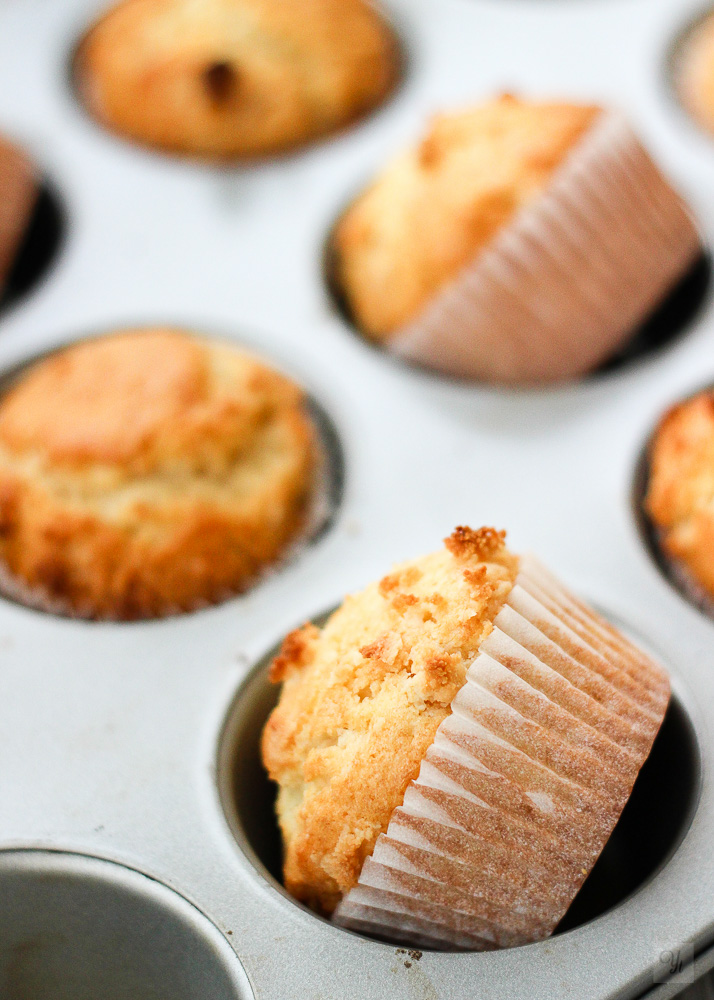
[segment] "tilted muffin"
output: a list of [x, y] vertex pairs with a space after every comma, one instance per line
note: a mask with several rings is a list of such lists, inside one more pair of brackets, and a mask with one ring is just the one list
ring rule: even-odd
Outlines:
[[262, 742], [263, 763], [278, 786], [277, 813], [283, 837], [285, 886], [295, 897], [344, 925], [410, 943], [483, 949], [533, 941], [553, 932], [604, 847], [650, 750], [668, 704], [669, 686], [665, 672], [560, 586], [532, 557], [517, 558], [505, 548], [503, 532], [457, 528], [441, 551], [405, 564], [342, 604], [321, 630], [309, 625], [289, 635], [271, 669], [271, 678], [283, 684], [280, 698], [265, 727]]
[[464, 112], [437, 116], [421, 142], [395, 158], [338, 221], [331, 243], [333, 282], [360, 330], [398, 354], [455, 375], [512, 383], [546, 382], [581, 374], [611, 356], [690, 266], [700, 248], [696, 231], [681, 201], [665, 181], [621, 116], [593, 106], [531, 102], [505, 96]]
[[92, 114], [110, 128], [147, 145], [191, 155], [226, 158], [271, 154], [297, 146], [345, 126], [381, 103], [396, 83], [399, 65], [397, 47], [390, 29], [366, 0], [302, 0], [298, 5], [279, 0], [122, 0], [91, 28], [77, 50], [74, 68], [79, 91]]
[[714, 132], [714, 14], [710, 14], [695, 26], [683, 42], [677, 56], [675, 73], [677, 90], [684, 106], [695, 119], [707, 130]]
[[32, 163], [26, 154], [17, 146], [0, 137], [0, 294], [7, 281], [32, 215], [38, 194], [38, 186], [36, 173]]
[[645, 504], [647, 513], [659, 532], [661, 546], [667, 555], [681, 564], [696, 583], [705, 589], [710, 598], [714, 600], [714, 451], [714, 392], [708, 390], [672, 408], [662, 419], [652, 440], [649, 458], [649, 480]]
[[0, 560], [7, 586], [27, 602], [73, 614], [126, 619], [157, 616], [214, 602], [245, 588], [296, 536], [305, 520], [316, 447], [301, 389], [257, 359], [235, 347], [168, 329], [129, 330], [74, 345], [30, 366], [0, 402]]

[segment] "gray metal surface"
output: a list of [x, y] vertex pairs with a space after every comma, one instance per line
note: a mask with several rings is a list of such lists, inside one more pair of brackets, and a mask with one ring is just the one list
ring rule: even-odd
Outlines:
[[[410, 50], [406, 83], [388, 106], [354, 130], [294, 156], [249, 168], [210, 168], [137, 150], [97, 128], [77, 105], [66, 82], [68, 52], [98, 4], [93, 0], [0, 0], [0, 126], [29, 145], [64, 198], [70, 224], [63, 254], [38, 289], [0, 316], [0, 365], [3, 369], [75, 336], [128, 323], [172, 322], [246, 339], [304, 382], [336, 424], [346, 456], [346, 490], [336, 521], [318, 543], [246, 596], [209, 610], [160, 622], [123, 625], [73, 622], [0, 601], [0, 849], [50, 848], [97, 855], [146, 873], [190, 900], [212, 923], [196, 918], [189, 931], [216, 955], [215, 924], [239, 958], [257, 1000], [553, 1000], [671, 995], [687, 983], [669, 983], [666, 955], [703, 956], [714, 939], [714, 738], [714, 624], [685, 602], [662, 577], [642, 544], [629, 501], [639, 449], [663, 407], [714, 375], [714, 313], [707, 307], [684, 337], [660, 354], [574, 386], [546, 392], [507, 392], [458, 384], [404, 367], [367, 346], [346, 327], [325, 291], [322, 270], [323, 239], [339, 209], [391, 152], [418, 132], [426, 113], [502, 89], [620, 104], [688, 198], [708, 240], [714, 236], [714, 143], [688, 122], [666, 89], [665, 66], [670, 42], [696, 3], [647, 0], [393, 0], [389, 5]], [[531, 548], [561, 577], [643, 639], [668, 667], [699, 744], [698, 807], [682, 843], [661, 871], [608, 913], [539, 945], [488, 955], [424, 953], [419, 959], [332, 927], [293, 904], [265, 873], [230, 807], [229, 755], [250, 751], [251, 736], [230, 707], [246, 675], [287, 630], [383, 572], [393, 562], [433, 548], [458, 522], [507, 526], [514, 549]], [[33, 871], [15, 866], [16, 854], [0, 863], [0, 882], [11, 869], [33, 899]], [[662, 808], [679, 801], [676, 771], [662, 771]], [[2, 1000], [41, 999], [3, 987]], [[238, 743], [221, 742], [222, 733], [239, 732]]]
[[23, 1000], [159, 1000], [253, 1000], [247, 980], [224, 936], [210, 922], [178, 895], [148, 877], [121, 866], [75, 854], [43, 851], [19, 851], [0, 854], [0, 993]]

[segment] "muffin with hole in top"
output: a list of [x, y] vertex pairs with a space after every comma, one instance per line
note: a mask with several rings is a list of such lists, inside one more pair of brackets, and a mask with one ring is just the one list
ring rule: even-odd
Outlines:
[[204, 339], [171, 329], [129, 330], [76, 344], [28, 366], [0, 402], [0, 561], [5, 589], [27, 603], [64, 613], [99, 618], [132, 619], [160, 616], [213, 603], [246, 588], [292, 544], [305, 524], [313, 488], [316, 440], [302, 389], [255, 357], [227, 343]]
[[379, 105], [394, 87], [399, 71], [398, 47], [389, 27], [367, 0], [303, 0], [298, 4], [277, 0], [123, 0], [88, 30], [77, 51], [73, 69], [79, 92], [91, 113], [111, 129], [148, 146], [194, 156], [218, 159], [259, 156], [288, 150], [344, 127]]

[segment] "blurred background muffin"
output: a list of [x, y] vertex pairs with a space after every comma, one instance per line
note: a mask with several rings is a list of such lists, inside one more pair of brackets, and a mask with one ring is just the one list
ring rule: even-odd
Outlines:
[[659, 543], [664, 552], [679, 570], [678, 577], [686, 584], [696, 587], [692, 595], [696, 599], [704, 595], [710, 606], [714, 606], [714, 392], [707, 390], [670, 409], [661, 420], [652, 440], [649, 456], [649, 476], [645, 505], [646, 511], [657, 531]]
[[307, 625], [288, 636], [271, 668], [272, 681], [282, 683], [281, 696], [262, 733], [263, 762], [278, 787], [277, 814], [284, 843], [284, 883], [295, 897], [352, 929], [419, 946], [485, 949], [521, 944], [548, 936], [562, 918], [607, 842], [659, 730], [670, 696], [666, 672], [564, 588], [532, 556], [518, 557], [506, 549], [503, 531], [459, 527], [439, 551], [401, 565], [362, 592], [348, 597], [321, 629]]
[[338, 221], [330, 246], [332, 281], [359, 330], [399, 355], [454, 375], [503, 383], [536, 384], [582, 375], [613, 355], [683, 275], [700, 252], [699, 238], [685, 207], [653, 163], [621, 115], [592, 106], [525, 101], [506, 95], [467, 111], [436, 116], [420, 143], [395, 158]]
[[714, 11], [695, 24], [682, 40], [677, 52], [675, 62], [675, 82], [680, 99], [685, 108], [699, 124], [710, 132], [714, 132]]
[[0, 136], [0, 297], [3, 292], [27, 229], [39, 194], [39, 184], [32, 162], [20, 148]]
[[399, 70], [398, 46], [390, 29], [367, 0], [302, 0], [299, 4], [273, 0], [124, 0], [101, 18], [86, 34], [75, 55], [74, 70], [78, 90], [91, 113], [109, 128], [149, 146], [185, 154], [211, 158], [251, 157], [284, 151], [339, 129], [378, 106], [395, 86]]
[[128, 330], [71, 346], [29, 366], [0, 402], [0, 559], [7, 588], [28, 603], [76, 615], [125, 619], [158, 616], [215, 602], [248, 586], [258, 573], [282, 554], [304, 524], [315, 458], [314, 434], [300, 388], [239, 348], [168, 329]]

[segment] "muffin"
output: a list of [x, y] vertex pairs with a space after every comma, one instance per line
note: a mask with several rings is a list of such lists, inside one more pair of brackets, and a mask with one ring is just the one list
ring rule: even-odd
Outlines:
[[0, 136], [0, 295], [5, 286], [24, 236], [27, 230], [38, 195], [38, 187], [36, 175], [32, 163], [23, 151]]
[[305, 523], [315, 460], [314, 434], [301, 389], [254, 357], [225, 343], [201, 339], [169, 328], [125, 331], [71, 346], [29, 366], [0, 402], [0, 557], [5, 589], [29, 604], [81, 616], [122, 619], [146, 618], [196, 608], [245, 589], [258, 573], [282, 555]]
[[125, 0], [106, 13], [88, 32], [76, 52], [74, 70], [79, 92], [91, 113], [111, 129], [148, 146], [206, 158], [250, 157], [281, 152], [337, 130], [378, 106], [395, 86], [399, 68], [398, 49], [391, 31], [367, 0], [304, 0], [298, 5], [276, 0]]
[[401, 356], [452, 375], [501, 383], [536, 384], [579, 376], [597, 366], [620, 348], [690, 267], [700, 252], [699, 238], [688, 211], [651, 160], [621, 115], [592, 106], [531, 102], [505, 95], [465, 112], [436, 116], [422, 142], [396, 157], [338, 221], [330, 242], [332, 282], [350, 317], [365, 335]]
[[540, 939], [552, 932], [589, 873], [616, 823], [662, 722], [669, 698], [669, 682], [662, 669], [566, 591], [531, 557], [518, 558], [506, 549], [503, 531], [457, 527], [441, 551], [402, 565], [343, 604], [320, 630], [309, 624], [288, 636], [271, 669], [272, 681], [283, 683], [279, 700], [264, 729], [261, 752], [270, 777], [278, 783], [277, 812], [284, 843], [284, 882], [293, 896], [343, 925], [406, 943], [485, 950]]
[[707, 390], [670, 409], [660, 422], [653, 437], [649, 454], [649, 476], [645, 505], [646, 512], [657, 532], [659, 544], [667, 557], [673, 561], [685, 583], [693, 585], [696, 598], [702, 595], [710, 602], [714, 602], [714, 512], [711, 501], [714, 490], [714, 391]]
[[675, 74], [677, 90], [685, 108], [699, 124], [709, 131], [714, 133], [714, 12], [695, 25], [684, 40], [677, 55]]

